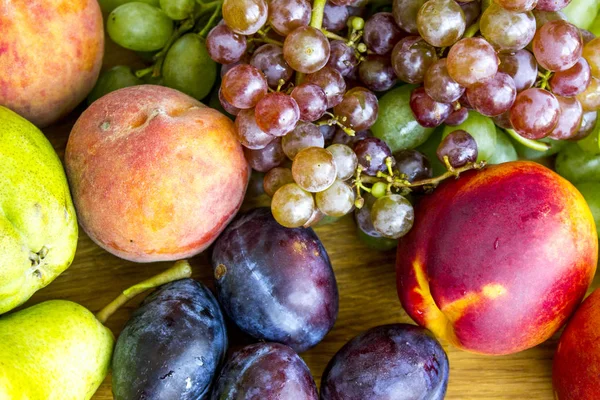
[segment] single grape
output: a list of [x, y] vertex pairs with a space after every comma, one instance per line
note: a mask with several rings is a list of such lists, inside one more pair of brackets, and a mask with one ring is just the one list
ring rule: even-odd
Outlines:
[[195, 0], [160, 0], [160, 7], [165, 13], [168, 17], [174, 20], [182, 20], [191, 17], [193, 14], [196, 4]]
[[460, 39], [465, 31], [466, 27], [466, 21], [464, 13], [461, 7], [453, 0], [428, 0], [420, 9], [417, 16], [417, 27], [420, 34], [428, 43], [436, 47], [447, 47], [452, 45]]
[[525, 48], [534, 38], [536, 31], [536, 24], [534, 16], [531, 12], [515, 12], [507, 10], [497, 4], [492, 3], [482, 15], [480, 22], [480, 30], [485, 39], [499, 51], [511, 53]]
[[330, 187], [323, 191], [316, 194], [315, 198], [318, 209], [326, 215], [333, 217], [341, 217], [349, 213], [354, 208], [355, 194], [349, 185], [337, 179]]
[[592, 75], [596, 78], [600, 78], [600, 38], [596, 38], [585, 45], [583, 51], [583, 56], [588, 63], [591, 69]]
[[336, 5], [328, 1], [325, 5], [323, 16], [323, 27], [329, 31], [334, 32], [342, 30], [346, 27], [346, 22], [349, 17], [349, 11], [348, 7]]
[[288, 64], [296, 71], [308, 74], [316, 72], [325, 66], [329, 58], [330, 52], [330, 48], [328, 40], [321, 31], [309, 26], [304, 26], [295, 29], [285, 38], [283, 52], [284, 57]]
[[540, 29], [544, 24], [550, 21], [561, 20], [568, 20], [565, 14], [561, 12], [551, 12], [541, 11], [535, 9], [532, 11], [536, 20], [536, 29]]
[[405, 35], [396, 23], [392, 14], [387, 12], [380, 12], [372, 15], [366, 22], [364, 27], [363, 40], [369, 50], [370, 50], [376, 54], [383, 55], [389, 54], [397, 42], [405, 36]]
[[[580, 28], [580, 33], [581, 33], [584, 45], [585, 46], [586, 45], [593, 40], [596, 39], [596, 35], [588, 30]], [[585, 48], [584, 46], [584, 50], [585, 52]]]
[[556, 97], [549, 92], [538, 88], [530, 88], [518, 94], [514, 103], [510, 111], [510, 121], [515, 130], [522, 136], [529, 139], [540, 139], [548, 135], [554, 128], [558, 121], [560, 110], [560, 106]]
[[336, 167], [333, 156], [330, 152], [322, 148], [314, 147], [310, 147], [300, 151], [296, 156], [292, 164], [292, 173], [296, 183], [305, 190], [314, 193], [320, 192], [331, 186], [335, 180], [337, 173]]
[[294, 129], [300, 117], [300, 113], [299, 108], [295, 100], [290, 96], [281, 92], [273, 92], [265, 95], [257, 104], [255, 110], [257, 125], [266, 133], [273, 136], [283, 136]]
[[590, 135], [594, 130], [596, 126], [597, 122], [598, 114], [597, 112], [584, 112], [582, 116], [582, 121], [579, 128], [577, 133], [569, 139], [575, 141], [583, 139]]
[[283, 51], [280, 46], [272, 44], [265, 44], [256, 49], [250, 61], [250, 64], [262, 71], [267, 81], [268, 85], [272, 88], [276, 88], [280, 85], [281, 81], [286, 82], [290, 80], [293, 74], [292, 68], [288, 65], [283, 56]]
[[107, 33], [114, 42], [123, 47], [132, 50], [145, 52], [158, 50], [164, 47], [172, 35], [173, 31], [173, 22], [162, 10], [149, 4], [138, 2], [126, 3], [114, 9], [109, 15], [107, 19]]
[[538, 0], [538, 2], [536, 8], [537, 10], [546, 11], [557, 11], [561, 10], [567, 6], [571, 1], [572, 0]]
[[291, 95], [297, 103], [300, 113], [300, 119], [308, 122], [312, 122], [317, 120], [323, 116], [327, 109], [327, 97], [323, 89], [318, 85], [310, 83], [303, 83], [292, 90]]
[[265, 0], [224, 0], [222, 6], [222, 13], [225, 23], [235, 32], [244, 35], [251, 35], [259, 31], [267, 21], [268, 13], [268, 7]]
[[255, 150], [264, 148], [275, 139], [275, 137], [264, 132], [257, 124], [255, 117], [255, 113], [254, 109], [243, 109], [237, 114], [235, 121], [235, 129], [237, 138], [244, 147]]
[[237, 116], [240, 111], [240, 109], [236, 107], [235, 107], [225, 100], [222, 94], [222, 90], [220, 87], [218, 93], [218, 98], [221, 105], [225, 111], [233, 116]]
[[494, 0], [497, 4], [508, 10], [516, 12], [524, 12], [533, 10], [536, 6], [539, 0]]
[[418, 84], [423, 82], [426, 72], [438, 59], [435, 48], [426, 42], [421, 38], [417, 36], [409, 36], [399, 41], [392, 50], [391, 62], [395, 72], [399, 79], [405, 82], [413, 84]]
[[418, 123], [423, 127], [432, 128], [439, 126], [450, 116], [454, 109], [452, 104], [438, 102], [432, 99], [425, 91], [424, 87], [419, 87], [412, 92], [410, 100], [410, 107]]
[[341, 102], [346, 91], [346, 83], [341, 73], [337, 70], [331, 67], [326, 66], [314, 73], [310, 74], [305, 77], [305, 82], [317, 85], [322, 88], [326, 95], [327, 99], [327, 108], [333, 108]]
[[206, 40], [206, 45], [211, 58], [215, 61], [221, 64], [229, 64], [239, 61], [245, 53], [247, 48], [246, 38], [242, 35], [236, 33], [229, 28], [226, 24], [222, 23], [213, 28], [209, 33]]
[[376, 96], [370, 91], [361, 87], [354, 87], [344, 94], [342, 102], [334, 107], [334, 114], [341, 118], [343, 124], [356, 131], [368, 129], [372, 126], [377, 118], [378, 112], [378, 101]]
[[396, 164], [395, 168], [402, 174], [406, 176], [406, 178], [409, 182], [413, 182], [432, 178], [433, 172], [430, 162], [424, 154], [416, 150], [410, 149], [402, 150], [394, 154], [394, 159], [396, 160]]
[[166, 86], [176, 89], [193, 97], [200, 100], [207, 96], [210, 92], [216, 80], [217, 74], [217, 67], [215, 62], [211, 59], [206, 46], [206, 41], [198, 35], [193, 33], [188, 33], [179, 38], [169, 49], [162, 65], [162, 75]]
[[402, 30], [414, 35], [419, 33], [417, 25], [417, 16], [420, 9], [425, 3], [428, 0], [393, 0], [392, 11], [395, 21]]
[[499, 54], [500, 62], [499, 71], [508, 74], [513, 78], [517, 91], [520, 92], [533, 86], [538, 76], [538, 67], [534, 56], [528, 51], [523, 49], [511, 54]]
[[276, 138], [263, 148], [254, 150], [252, 149], [244, 148], [244, 153], [247, 161], [254, 170], [261, 172], [267, 172], [282, 164], [286, 156], [282, 147], [282, 142], [281, 138]]
[[313, 214], [315, 207], [313, 195], [305, 191], [298, 185], [294, 183], [289, 183], [279, 188], [273, 196], [271, 204], [271, 209], [273, 216], [278, 223], [284, 227], [293, 228], [300, 227], [307, 223]]
[[267, 93], [268, 85], [263, 73], [255, 67], [247, 64], [240, 64], [230, 69], [223, 77], [221, 88], [224, 99], [233, 106], [242, 109], [248, 109], [254, 107]]
[[351, 178], [354, 174], [358, 164], [358, 159], [356, 153], [349, 146], [341, 144], [333, 144], [326, 149], [333, 155], [336, 167], [338, 180], [345, 181]]
[[98, 99], [111, 92], [123, 88], [143, 84], [143, 81], [136, 76], [128, 66], [116, 66], [108, 70], [101, 72], [96, 84], [86, 99], [89, 105]]
[[302, 150], [309, 147], [315, 147], [324, 148], [324, 138], [319, 128], [315, 124], [300, 121], [293, 130], [283, 137], [282, 142], [283, 151], [290, 160], [294, 160], [295, 156]]
[[557, 125], [548, 136], [549, 138], [557, 140], [563, 140], [570, 139], [578, 133], [582, 121], [583, 113], [583, 109], [581, 103], [575, 98], [571, 98], [556, 96], [560, 107], [560, 113]]
[[424, 78], [424, 88], [427, 94], [433, 99], [438, 102], [445, 103], [452, 103], [458, 100], [465, 92], [465, 88], [460, 85], [450, 77], [447, 67], [447, 59], [443, 58], [433, 64], [427, 71]]
[[509, 111], [494, 117], [493, 120], [496, 125], [504, 129], [513, 129], [513, 127], [510, 121], [510, 109]]
[[591, 70], [587, 61], [582, 57], [574, 66], [567, 70], [563, 71], [555, 72], [548, 82], [553, 93], [559, 96], [568, 97], [572, 97], [577, 95], [584, 91], [589, 85], [592, 79]]
[[465, 38], [456, 43], [449, 51], [447, 59], [447, 66], [449, 75], [462, 86], [468, 87], [491, 78], [496, 74], [498, 70], [499, 60], [494, 49], [488, 42], [481, 38]]
[[465, 122], [469, 116], [468, 109], [464, 107], [462, 107], [457, 110], [454, 110], [450, 115], [444, 122], [445, 125], [452, 126], [456, 126], [461, 124]]
[[547, 22], [537, 31], [533, 40], [533, 52], [538, 63], [547, 70], [554, 71], [564, 71], [574, 66], [578, 61], [582, 55], [583, 43], [581, 35], [577, 27], [566, 21], [560, 20]]
[[359, 64], [359, 76], [362, 83], [369, 89], [378, 92], [390, 90], [395, 85], [397, 81], [395, 72], [391, 64], [389, 56], [373, 55], [369, 55]]
[[294, 181], [291, 170], [290, 168], [275, 167], [266, 173], [263, 179], [263, 187], [265, 192], [269, 197], [273, 197], [277, 190], [283, 186], [289, 183], [294, 183]]
[[491, 117], [497, 116], [506, 112], [511, 108], [515, 100], [517, 93], [516, 85], [512, 77], [506, 73], [498, 72], [494, 77], [486, 81], [478, 83], [467, 89], [467, 95], [470, 103], [480, 114]]
[[581, 103], [583, 107], [584, 111], [600, 111], [600, 79], [592, 77], [591, 81], [586, 90], [583, 92], [577, 95], [577, 98]]
[[345, 41], [337, 40], [330, 41], [330, 57], [326, 65], [337, 70], [346, 78], [358, 64], [358, 60], [354, 49], [347, 45]]
[[373, 226], [382, 236], [393, 239], [399, 238], [407, 234], [412, 228], [414, 220], [414, 210], [410, 202], [402, 196], [397, 194], [387, 195], [376, 200], [371, 209], [371, 215]]
[[455, 130], [443, 139], [438, 148], [436, 153], [439, 160], [445, 165], [445, 158], [448, 157], [448, 162], [452, 168], [459, 168], [469, 163], [473, 163], [477, 160], [478, 154], [478, 148], [475, 139], [467, 132], [463, 130]]
[[372, 176], [376, 176], [378, 172], [386, 172], [387, 170], [386, 159], [391, 158], [394, 163], [392, 153], [388, 145], [383, 140], [374, 137], [370, 137], [356, 143], [354, 147], [354, 151], [357, 157], [358, 163], [362, 168], [364, 173]]
[[240, 60], [236, 62], [221, 65], [220, 76], [222, 79], [226, 73], [231, 69], [241, 64], [249, 64], [250, 60], [250, 56], [247, 52], [242, 55], [242, 56]]
[[[497, 145], [497, 130], [491, 118], [482, 115], [475, 111], [469, 111], [469, 116], [465, 122], [455, 127], [449, 126], [445, 126], [442, 132], [442, 139], [457, 130], [463, 130], [469, 133], [475, 140], [477, 144], [478, 156], [477, 161], [489, 161], [494, 155]], [[435, 165], [441, 165], [438, 161], [436, 156], [435, 162], [431, 157], [434, 155], [441, 140], [424, 147], [423, 152], [429, 156], [431, 161], [434, 165], [435, 172]]]
[[471, 26], [479, 17], [482, 11], [481, 2], [479, 1], [473, 1], [469, 2], [459, 2], [459, 4], [462, 9], [465, 16], [466, 24], [467, 27]]
[[356, 131], [354, 136], [350, 136], [343, 130], [339, 128], [336, 128], [334, 136], [332, 140], [332, 144], [343, 144], [353, 148], [355, 144], [369, 137], [373, 137], [372, 133], [368, 130]]
[[374, 197], [379, 198], [385, 196], [387, 193], [387, 186], [389, 186], [385, 183], [380, 181], [372, 185], [371, 189], [371, 193]]
[[307, 0], [269, 0], [269, 14], [268, 21], [275, 31], [282, 36], [286, 36], [295, 29], [301, 26], [307, 26], [310, 22], [312, 8], [310, 4]]

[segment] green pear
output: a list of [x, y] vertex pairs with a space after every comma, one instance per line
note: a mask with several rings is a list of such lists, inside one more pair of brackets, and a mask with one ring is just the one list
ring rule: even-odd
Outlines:
[[50, 300], [10, 314], [0, 316], [0, 400], [86, 400], [91, 398], [108, 373], [114, 345], [114, 337], [110, 330], [104, 326], [105, 321], [122, 305], [132, 298], [144, 291], [175, 280], [191, 277], [191, 268], [186, 261], [179, 261], [171, 268], [162, 273], [128, 289], [96, 315], [77, 303], [63, 300]]
[[76, 216], [63, 167], [53, 148], [41, 131], [28, 121], [4, 107], [0, 106], [0, 314], [10, 310], [26, 301], [39, 289], [47, 285], [69, 266], [73, 260], [77, 243], [78, 231]]

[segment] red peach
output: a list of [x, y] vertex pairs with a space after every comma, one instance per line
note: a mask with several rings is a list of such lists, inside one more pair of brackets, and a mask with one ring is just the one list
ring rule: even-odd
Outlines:
[[104, 37], [101, 10], [96, 0], [22, 0], [18, 1], [0, 1], [0, 104], [16, 112], [39, 127], [46, 127], [74, 109], [92, 89], [99, 75], [104, 49]]
[[552, 375], [555, 394], [555, 398], [559, 400], [572, 400], [595, 399], [600, 395], [600, 290], [595, 290], [582, 304], [567, 325], [560, 339], [557, 351], [554, 358]]
[[477, 353], [497, 355], [514, 353], [534, 346], [546, 340], [559, 329], [581, 301], [595, 273], [598, 259], [598, 240], [591, 211], [580, 193], [567, 181], [543, 166], [530, 162], [510, 162], [462, 174], [460, 179], [444, 182], [416, 208], [414, 229], [399, 243], [397, 258], [397, 279], [399, 295], [405, 310], [418, 323], [462, 349]]
[[178, 91], [160, 86], [142, 85], [123, 89], [110, 93], [93, 103], [81, 116], [73, 128], [66, 148], [65, 163], [80, 224], [93, 240], [108, 251], [125, 259], [141, 262], [174, 260], [189, 257], [200, 252], [210, 245], [235, 215], [241, 205], [249, 178], [249, 169], [240, 144], [235, 138], [232, 122], [219, 112]]

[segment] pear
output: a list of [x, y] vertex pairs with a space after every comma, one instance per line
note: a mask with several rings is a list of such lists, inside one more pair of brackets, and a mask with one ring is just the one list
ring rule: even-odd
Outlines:
[[12, 111], [0, 106], [0, 314], [10, 310], [26, 301], [34, 293], [51, 282], [70, 265], [74, 257], [78, 238], [78, 229], [76, 216], [63, 167], [51, 144], [38, 128]]
[[77, 303], [63, 300], [50, 300], [10, 314], [0, 317], [0, 400], [86, 400], [91, 398], [108, 373], [114, 345], [114, 335], [103, 324], [118, 308], [132, 298], [144, 291], [166, 283], [191, 276], [191, 269], [187, 261], [179, 261], [173, 267], [158, 275], [128, 289], [96, 315]]

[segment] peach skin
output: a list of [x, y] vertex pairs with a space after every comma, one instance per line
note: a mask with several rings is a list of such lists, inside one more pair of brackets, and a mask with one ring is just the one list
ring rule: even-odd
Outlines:
[[595, 274], [598, 256], [598, 240], [592, 215], [582, 195], [567, 181], [538, 163], [517, 161], [489, 167], [479, 171], [467, 171], [458, 179], [444, 182], [417, 206], [414, 229], [400, 241], [397, 254], [397, 280], [399, 296], [405, 310], [418, 323], [462, 349], [481, 354], [498, 355], [515, 353], [542, 343], [560, 328], [581, 301]]
[[234, 135], [233, 123], [221, 113], [178, 91], [160, 86], [143, 85], [126, 88], [110, 93], [93, 103], [81, 116], [74, 126], [67, 145], [65, 157], [66, 168], [81, 226], [95, 242], [108, 251], [122, 258], [139, 262], [175, 260], [189, 257], [200, 252], [210, 245], [236, 214], [242, 202], [249, 179], [249, 168], [240, 145]]

